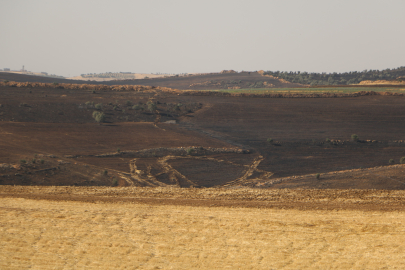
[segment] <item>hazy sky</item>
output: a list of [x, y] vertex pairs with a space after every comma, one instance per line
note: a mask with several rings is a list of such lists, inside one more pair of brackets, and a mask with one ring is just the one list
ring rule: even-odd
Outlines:
[[67, 76], [74, 76], [83, 73], [115, 72], [164, 73], [218, 72], [224, 69], [245, 70], [269, 70], [323, 72], [339, 72], [369, 69], [384, 69], [405, 66], [405, 0], [337, 0], [333, 1], [321, 0], [214, 0], [197, 1], [193, 0], [93, 0], [37, 0], [33, 1], [13, 0], [0, 0], [0, 68], [21, 69], [22, 65], [31, 71], [52, 73]]

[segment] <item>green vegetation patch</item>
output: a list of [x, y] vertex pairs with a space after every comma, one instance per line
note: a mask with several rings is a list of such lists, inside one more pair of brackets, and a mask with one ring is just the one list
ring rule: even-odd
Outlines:
[[331, 93], [342, 94], [353, 93], [363, 91], [385, 92], [400, 93], [405, 93], [405, 86], [397, 87], [382, 87], [371, 86], [367, 87], [315, 87], [293, 88], [257, 88], [235, 89], [227, 89], [205, 90], [199, 90], [201, 91], [222, 92], [226, 93], [245, 94], [307, 94], [312, 94]]

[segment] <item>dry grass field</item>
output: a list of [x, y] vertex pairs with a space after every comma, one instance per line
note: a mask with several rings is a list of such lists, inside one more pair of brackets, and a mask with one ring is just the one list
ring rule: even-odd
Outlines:
[[405, 265], [404, 226], [405, 212], [383, 212], [350, 210], [334, 211], [319, 210], [303, 211], [297, 210], [178, 206], [168, 205], [152, 205], [133, 203], [93, 203], [66, 201], [55, 201], [8, 198], [0, 198], [0, 269], [9, 269], [189, 269], [354, 269], [404, 269]]
[[[405, 200], [404, 191], [350, 190], [265, 190], [243, 189], [236, 190], [220, 189], [137, 188], [67, 187], [20, 187], [2, 186], [0, 190], [0, 269], [198, 269], [405, 269], [405, 214], [403, 206]], [[337, 203], [342, 209], [333, 208], [333, 202]], [[387, 210], [387, 206], [398, 206]]]

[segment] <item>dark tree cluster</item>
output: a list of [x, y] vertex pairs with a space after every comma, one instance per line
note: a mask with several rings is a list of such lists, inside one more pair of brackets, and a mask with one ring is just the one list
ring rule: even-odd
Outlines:
[[314, 85], [344, 85], [357, 84], [362, 81], [368, 80], [372, 81], [383, 80], [391, 81], [394, 80], [405, 80], [405, 66], [401, 66], [401, 67], [393, 69], [377, 70], [366, 70], [359, 72], [357, 71], [341, 73], [317, 73], [299, 72], [268, 71], [264, 73], [267, 75], [271, 75], [290, 82], [295, 83]]

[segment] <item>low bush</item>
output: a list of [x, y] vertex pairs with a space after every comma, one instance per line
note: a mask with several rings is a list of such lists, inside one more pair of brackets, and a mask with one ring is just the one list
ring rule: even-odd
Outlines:
[[108, 171], [106, 170], [104, 170], [103, 173], [103, 175], [108, 175]]
[[273, 143], [273, 139], [271, 138], [267, 138], [267, 142], [269, 143]]
[[118, 182], [116, 178], [113, 178], [112, 182], [112, 186], [114, 187], [118, 186]]
[[404, 164], [405, 162], [405, 157], [401, 157], [400, 162], [402, 164]]
[[36, 159], [34, 157], [32, 160], [33, 165], [34, 164], [36, 163]]
[[316, 179], [319, 180], [320, 178], [320, 173], [317, 173], [316, 175]]
[[128, 106], [132, 106], [132, 102], [128, 100], [126, 102], [127, 107]]
[[157, 105], [151, 101], [149, 101], [148, 100], [147, 105], [148, 110], [152, 112], [156, 110], [157, 109]]
[[96, 122], [101, 123], [103, 123], [105, 120], [105, 114], [103, 112], [95, 111], [93, 113], [93, 115], [92, 115]]
[[133, 104], [132, 109], [137, 110], [143, 110], [143, 106], [139, 105], [134, 105]]
[[354, 134], [352, 134], [351, 137], [352, 141], [357, 142], [359, 139], [358, 135]]
[[21, 164], [25, 164], [26, 162], [26, 160], [25, 159], [21, 159], [20, 162]]
[[44, 160], [42, 158], [40, 161], [40, 164], [44, 164]]
[[389, 162], [389, 164], [394, 164], [395, 163], [394, 159], [390, 159]]
[[330, 143], [332, 141], [328, 138], [327, 137], [325, 141], [328, 143]]
[[190, 148], [189, 147], [186, 151], [188, 155], [191, 155], [194, 151], [194, 149]]
[[101, 103], [95, 105], [95, 109], [99, 110], [103, 110], [102, 109], [103, 104]]

